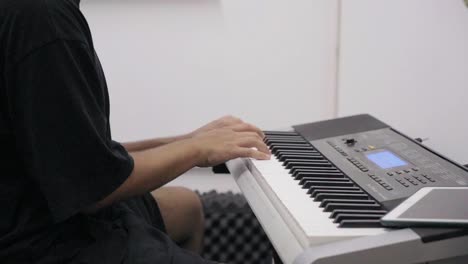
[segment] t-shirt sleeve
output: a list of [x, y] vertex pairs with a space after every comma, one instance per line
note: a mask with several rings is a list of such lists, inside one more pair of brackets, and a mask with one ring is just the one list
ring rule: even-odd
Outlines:
[[57, 40], [41, 47], [29, 54], [15, 65], [9, 92], [11, 99], [11, 107], [17, 142], [24, 165], [47, 201], [51, 214], [56, 222], [62, 221], [106, 197], [119, 187], [129, 176], [133, 169], [133, 159], [120, 144], [111, 139], [109, 129], [107, 107], [107, 90], [98, 69], [93, 51], [86, 44], [76, 41]]

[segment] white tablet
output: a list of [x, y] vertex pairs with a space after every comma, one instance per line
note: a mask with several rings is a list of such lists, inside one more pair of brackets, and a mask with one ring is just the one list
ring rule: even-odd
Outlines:
[[421, 189], [407, 199], [391, 211], [381, 219], [382, 225], [396, 227], [425, 227], [429, 226], [438, 227], [468, 227], [468, 188], [464, 187], [427, 187]]

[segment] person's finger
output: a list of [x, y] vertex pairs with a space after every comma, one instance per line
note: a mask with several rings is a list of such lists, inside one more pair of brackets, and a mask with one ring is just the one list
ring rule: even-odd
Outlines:
[[223, 125], [224, 126], [230, 126], [243, 123], [244, 122], [240, 119], [236, 117], [231, 115], [227, 115], [219, 119], [219, 120]]
[[254, 132], [258, 134], [261, 138], [264, 138], [265, 135], [261, 129], [251, 124], [247, 123], [240, 123], [242, 124], [237, 124], [233, 126], [232, 127], [233, 131], [240, 132]]
[[249, 132], [236, 132], [236, 136], [239, 138], [253, 138], [263, 142], [263, 138], [257, 133], [256, 132], [252, 132], [248, 131]]
[[239, 140], [238, 146], [248, 148], [255, 148], [259, 151], [266, 154], [271, 155], [270, 151], [268, 147], [264, 142], [254, 138], [244, 138]]
[[234, 152], [235, 158], [253, 158], [259, 160], [268, 160], [272, 157], [269, 155], [254, 149], [250, 148], [237, 148]]

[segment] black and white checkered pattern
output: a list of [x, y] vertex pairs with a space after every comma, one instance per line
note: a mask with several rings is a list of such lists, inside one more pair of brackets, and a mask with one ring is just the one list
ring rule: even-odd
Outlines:
[[202, 200], [205, 212], [205, 227], [204, 250], [203, 257], [210, 260], [227, 263], [238, 264], [270, 264], [272, 259], [272, 254], [271, 245], [261, 226], [244, 198], [241, 194], [225, 193], [219, 193], [212, 191], [201, 195]]

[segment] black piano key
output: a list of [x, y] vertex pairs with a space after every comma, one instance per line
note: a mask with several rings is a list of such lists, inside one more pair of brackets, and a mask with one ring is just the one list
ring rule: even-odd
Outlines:
[[264, 142], [269, 145], [274, 144], [288, 144], [301, 143], [305, 143], [309, 144], [308, 142], [302, 139], [295, 139], [287, 138], [289, 139], [283, 138], [266, 138], [265, 137]]
[[270, 149], [276, 148], [293, 147], [311, 147], [310, 144], [306, 143], [290, 143], [286, 144], [278, 143], [272, 143], [274, 144], [269, 144]]
[[339, 225], [339, 227], [346, 228], [373, 228], [382, 227], [380, 223], [380, 219], [376, 220], [343, 220]]
[[375, 204], [375, 201], [371, 200], [356, 200], [338, 199], [325, 199], [320, 203], [320, 207], [325, 207], [329, 204], [338, 204], [336, 203], [345, 204], [355, 204], [370, 205]]
[[350, 187], [355, 186], [353, 182], [349, 181], [344, 182], [326, 181], [312, 181], [308, 180], [310, 181], [305, 181], [303, 184], [303, 188], [306, 189], [308, 189], [312, 187], [312, 186], [317, 187], [331, 186], [340, 187]]
[[273, 135], [288, 136], [292, 135], [290, 136], [296, 136], [300, 135], [296, 132], [292, 131], [263, 131], [264, 134], [268, 136]]
[[321, 157], [323, 158], [324, 156], [317, 151], [315, 150], [309, 151], [294, 151], [285, 150], [287, 151], [283, 151], [277, 154], [277, 157], [281, 158], [293, 155], [296, 156], [315, 157], [313, 156]]
[[334, 223], [339, 223], [343, 221], [344, 220], [375, 220], [380, 219], [386, 214], [376, 214], [372, 215], [366, 214], [337, 214], [335, 218]]
[[328, 203], [324, 210], [326, 212], [330, 212], [334, 210], [341, 209], [349, 209], [360, 210], [364, 210], [381, 209], [381, 206], [378, 204], [377, 203], [373, 204], [355, 204], [337, 203]]
[[294, 160], [321, 160], [325, 158], [323, 156], [318, 154], [304, 155], [293, 155], [286, 154], [279, 156], [278, 154], [278, 159], [279, 161]]
[[384, 210], [363, 210], [345, 209], [337, 209], [332, 211], [330, 218], [335, 218], [340, 214], [357, 214], [376, 215], [384, 215], [388, 212]]
[[300, 180], [304, 178], [304, 177], [313, 178], [319, 178], [338, 179], [348, 179], [346, 178], [345, 178], [344, 174], [340, 173], [324, 173], [316, 172], [314, 173], [297, 173], [295, 177], [293, 176], [295, 180]]
[[295, 142], [291, 143], [287, 143], [289, 144], [281, 143], [275, 143], [268, 145], [272, 148], [277, 147], [275, 148], [282, 149], [280, 148], [287, 149], [296, 149], [298, 146], [299, 148], [303, 147], [308, 150], [311, 149], [311, 150], [315, 150], [309, 143], [303, 142]]
[[272, 144], [268, 145], [271, 151], [276, 151], [276, 153], [279, 153], [278, 149], [284, 149], [299, 148], [306, 148], [312, 150], [316, 150], [313, 148], [308, 144], [303, 143], [299, 143], [297, 144]]
[[359, 190], [335, 190], [321, 189], [317, 189], [309, 193], [312, 198], [314, 198], [319, 194], [324, 193], [328, 193], [345, 194], [365, 194], [363, 191]]
[[303, 154], [312, 153], [319, 153], [313, 148], [308, 146], [304, 147], [303, 146], [299, 146], [297, 147], [277, 147], [273, 150], [272, 148], [272, 151], [274, 151], [275, 155], [279, 155], [283, 153], [305, 153]]
[[300, 137], [267, 137], [262, 140], [267, 144], [278, 143], [286, 143], [291, 142], [296, 143], [294, 142], [309, 143]]
[[300, 167], [295, 167], [290, 169], [290, 174], [294, 175], [298, 175], [296, 174], [302, 172], [307, 172], [307, 170], [320, 170], [324, 171], [332, 169], [337, 169], [334, 166], [330, 167], [322, 167], [324, 166], [318, 167], [308, 167], [298, 166]]
[[310, 187], [308, 192], [306, 193], [310, 194], [316, 190], [329, 190], [346, 191], [351, 191], [353, 190], [358, 191], [362, 191], [359, 187], [355, 186], [341, 187], [343, 186], [314, 186]]
[[289, 146], [281, 146], [273, 147], [271, 148], [271, 152], [275, 154], [289, 151], [301, 151], [306, 152], [311, 151], [311, 152], [316, 150], [313, 147], [309, 146], [297, 146], [291, 145]]
[[321, 164], [325, 163], [330, 164], [329, 161], [323, 158], [319, 157], [315, 157], [314, 159], [302, 159], [292, 158], [288, 158], [284, 160], [283, 164], [287, 166], [289, 164], [294, 162], [295, 163], [299, 163], [314, 164], [318, 163]]
[[304, 162], [309, 163], [320, 162], [324, 162], [324, 161], [328, 162], [329, 161], [321, 157], [317, 156], [316, 157], [304, 158], [287, 158], [283, 159], [283, 164], [287, 165], [288, 163], [293, 162]]
[[315, 196], [314, 201], [321, 201], [325, 199], [339, 199], [358, 200], [368, 200], [369, 198], [370, 197], [366, 194], [352, 194], [334, 193], [322, 193]]
[[275, 152], [275, 156], [279, 157], [280, 158], [284, 155], [288, 155], [292, 154], [299, 155], [319, 155], [323, 157], [318, 151], [314, 150], [304, 150], [300, 151], [294, 150], [283, 150], [283, 151], [276, 153]]
[[282, 164], [287, 168], [285, 169], [291, 169], [295, 167], [318, 167], [331, 168], [333, 165], [327, 161], [317, 160], [308, 162], [296, 161], [286, 161]]
[[304, 185], [307, 181], [320, 182], [333, 182], [342, 183], [346, 183], [350, 182], [349, 179], [345, 178], [332, 178], [322, 177], [324, 178], [316, 177], [304, 177], [300, 179], [299, 182], [300, 185]]
[[343, 173], [334, 167], [321, 167], [315, 168], [305, 167], [303, 168], [295, 168], [295, 170], [293, 176], [296, 176], [301, 173], [307, 173], [311, 174], [318, 173], [340, 174], [344, 175]]
[[334, 166], [333, 165], [327, 161], [322, 161], [304, 162], [297, 162], [291, 161], [293, 162], [288, 162], [286, 166], [284, 166], [288, 169], [291, 169], [295, 167], [301, 167], [299, 168], [310, 167], [325, 167], [329, 168]]

